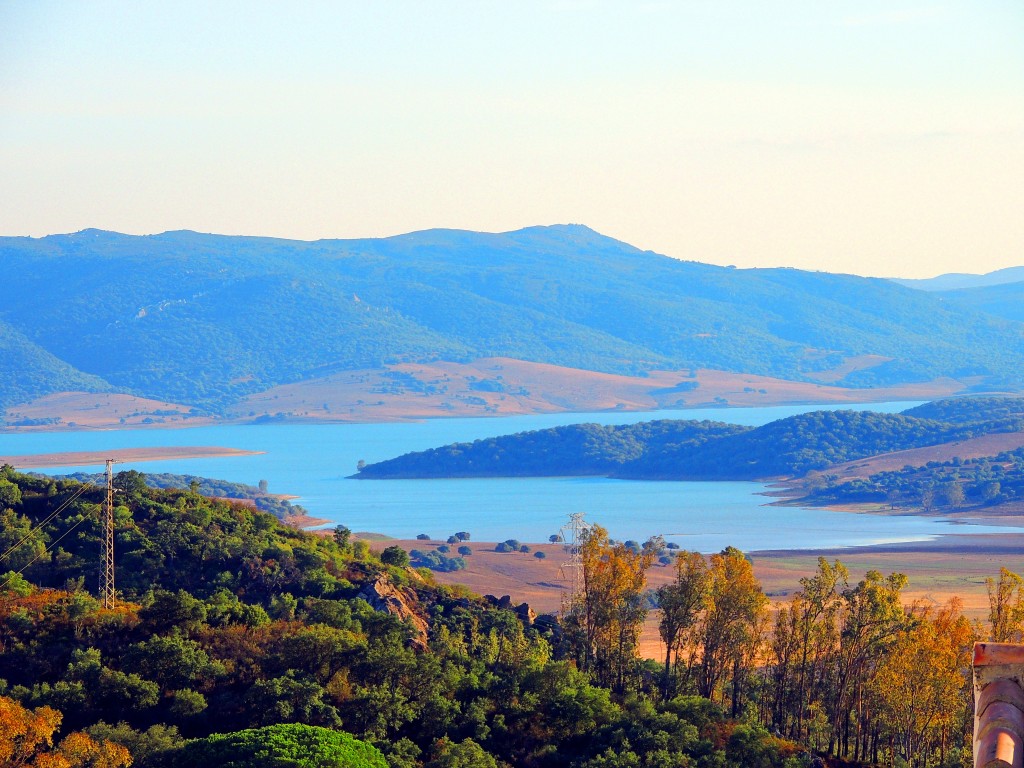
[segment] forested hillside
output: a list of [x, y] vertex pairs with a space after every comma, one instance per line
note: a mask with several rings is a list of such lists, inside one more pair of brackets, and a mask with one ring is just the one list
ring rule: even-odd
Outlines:
[[550, 476], [601, 475], [637, 479], [692, 480], [741, 480], [800, 475], [849, 460], [988, 434], [1024, 430], [1024, 399], [979, 398], [935, 402], [898, 414], [851, 411], [819, 411], [789, 417], [755, 428], [707, 422], [665, 420], [624, 426], [577, 425], [504, 436], [413, 453], [365, 466], [355, 477], [362, 479], [492, 476]]
[[1019, 281], [1012, 283], [945, 291], [939, 294], [948, 304], [974, 311], [980, 311], [993, 316], [1000, 317], [1017, 322], [1024, 322], [1024, 282]]
[[84, 391], [108, 391], [112, 389], [111, 385], [97, 376], [84, 373], [27, 339], [22, 333], [0, 320], [0, 410], [5, 405], [56, 392], [73, 390]]
[[364, 479], [496, 476], [541, 476], [602, 475], [614, 474], [654, 451], [698, 451], [716, 438], [747, 432], [751, 428], [706, 421], [659, 420], [637, 424], [614, 426], [587, 424], [565, 426], [461, 443], [409, 454], [393, 459], [366, 465], [353, 478]]
[[[268, 515], [186, 491], [152, 491], [136, 476], [118, 477], [116, 528], [118, 606], [107, 610], [91, 595], [97, 578], [100, 488], [18, 474], [5, 467], [0, 478], [0, 537], [5, 575], [0, 575], [0, 714], [6, 723], [31, 722], [32, 712], [52, 731], [58, 726], [62, 756], [88, 743], [104, 745], [109, 766], [122, 765], [118, 744], [128, 749], [139, 768], [188, 764], [274, 766], [270, 746], [306, 765], [387, 766], [607, 766], [607, 754], [628, 753], [634, 765], [658, 766], [680, 761], [708, 767], [738, 761], [753, 749], [777, 766], [799, 749], [756, 726], [730, 723], [717, 705], [686, 696], [658, 702], [647, 694], [641, 666], [625, 648], [617, 657], [618, 689], [639, 692], [644, 702], [623, 699], [567, 660], [574, 645], [562, 646], [562, 631], [552, 619], [542, 626], [459, 590], [434, 586], [424, 574], [405, 567], [409, 557], [395, 547], [378, 558], [341, 528], [326, 540], [284, 528]], [[46, 751], [46, 739], [12, 743], [0, 732], [0, 750]], [[341, 753], [350, 762], [315, 762]]]
[[[933, 295], [880, 280], [785, 269], [737, 270], [675, 260], [637, 249], [580, 226], [552, 226], [495, 234], [434, 230], [375, 240], [294, 241], [175, 232], [139, 237], [95, 230], [39, 238], [0, 238], [0, 255], [5, 267], [5, 300], [0, 309], [3, 336], [21, 352], [0, 357], [0, 407], [64, 386], [80, 389], [113, 388], [216, 412], [239, 397], [283, 383], [403, 361], [465, 360], [501, 356], [596, 371], [638, 374], [654, 369], [705, 368], [763, 374], [805, 381], [855, 355], [877, 355], [890, 361], [850, 373], [840, 384], [855, 386], [973, 376], [972, 386], [1021, 385], [1024, 325], [958, 307]], [[49, 368], [61, 376], [41, 375]]]
[[[118, 601], [105, 609], [95, 597], [103, 490], [73, 481], [27, 476], [3, 467], [0, 484], [0, 758], [16, 764], [161, 768], [184, 765], [272, 767], [333, 765], [351, 768], [665, 768], [811, 768], [814, 751], [865, 763], [912, 759], [922, 766], [957, 765], [969, 755], [971, 686], [965, 674], [975, 633], [955, 602], [940, 608], [902, 605], [905, 576], [872, 572], [854, 582], [841, 563], [823, 560], [769, 624], [768, 601], [743, 553], [731, 548], [710, 556], [670, 550], [658, 538], [641, 545], [612, 542], [598, 525], [588, 528], [578, 544], [584, 585], [559, 617], [540, 617], [431, 582], [429, 573], [408, 568], [408, 555], [395, 545], [376, 556], [342, 526], [325, 539], [283, 528], [269, 515], [187, 491], [149, 489], [137, 475], [120, 475], [115, 504]], [[993, 584], [993, 640], [1020, 638], [1022, 618], [1009, 610], [1023, 582], [1007, 570]], [[660, 606], [659, 631], [668, 651], [662, 663], [637, 658], [638, 637], [651, 601]], [[675, 577], [652, 594], [646, 590], [646, 569], [667, 558]], [[911, 681], [938, 694], [907, 700]]]

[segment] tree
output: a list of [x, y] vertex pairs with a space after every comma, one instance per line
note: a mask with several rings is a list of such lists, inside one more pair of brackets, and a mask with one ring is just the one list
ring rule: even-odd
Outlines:
[[169, 756], [174, 765], [194, 765], [206, 768], [235, 768], [243, 765], [249, 768], [278, 768], [285, 765], [301, 768], [319, 768], [326, 765], [335, 768], [387, 768], [387, 762], [376, 747], [354, 738], [350, 734], [321, 727], [293, 723], [274, 725], [224, 734], [216, 734], [187, 743]]
[[921, 495], [921, 505], [924, 511], [931, 511], [935, 502], [935, 490], [929, 487], [922, 490]]
[[[38, 562], [46, 550], [46, 541], [42, 529], [34, 527], [31, 519], [8, 508], [4, 509], [0, 502], [0, 554], [6, 554], [0, 565], [15, 571], [21, 571], [34, 562]], [[15, 485], [9, 483], [18, 493], [20, 502], [20, 489]], [[0, 579], [0, 584], [4, 583], [5, 579]], [[0, 479], [0, 483], [6, 482]]]
[[176, 592], [160, 590], [155, 593], [153, 602], [139, 611], [139, 616], [155, 632], [166, 632], [176, 629], [186, 633], [196, 631], [207, 619], [207, 606], [183, 589]]
[[708, 607], [704, 617], [702, 632], [703, 645], [698, 678], [698, 691], [705, 697], [714, 698], [723, 676], [732, 668], [732, 708], [734, 717], [738, 716], [743, 681], [761, 640], [765, 613], [768, 601], [753, 573], [752, 565], [740, 551], [732, 547], [710, 557], [710, 581]]
[[335, 543], [344, 551], [348, 551], [351, 535], [351, 531], [347, 526], [339, 524], [334, 528], [333, 536]]
[[962, 614], [959, 599], [953, 598], [935, 614], [930, 608], [915, 609], [912, 629], [898, 636], [881, 659], [870, 685], [870, 691], [880, 704], [876, 719], [893, 734], [896, 753], [910, 765], [926, 765], [928, 756], [938, 746], [940, 753], [939, 763], [944, 765], [947, 740], [970, 705], [972, 690], [964, 670], [970, 667], [970, 653], [974, 639], [970, 623]]
[[[863, 697], [854, 694], [862, 691], [868, 674], [872, 671], [874, 663], [908, 625], [908, 618], [903, 610], [900, 594], [907, 581], [905, 574], [893, 573], [884, 578], [879, 571], [870, 570], [855, 588], [844, 590], [843, 595], [845, 613], [836, 661], [836, 672], [830, 712], [831, 728], [828, 752], [834, 754], [839, 738], [843, 736], [844, 754], [847, 750], [849, 714], [856, 703], [863, 706]], [[863, 722], [859, 716], [855, 722]]]
[[212, 665], [208, 656], [198, 643], [178, 636], [155, 636], [131, 646], [125, 652], [124, 661], [125, 667], [130, 671], [134, 671], [159, 684], [164, 691], [186, 688], [195, 682], [212, 679], [218, 671], [223, 672]]
[[101, 721], [86, 730], [95, 741], [109, 741], [125, 747], [133, 758], [133, 764], [150, 765], [149, 760], [160, 752], [175, 750], [182, 744], [183, 740], [176, 726], [152, 725], [144, 731], [135, 730], [123, 721], [113, 726]]
[[810, 681], [821, 675], [817, 672], [824, 661], [823, 657], [833, 651], [837, 639], [836, 620], [842, 605], [841, 592], [848, 587], [849, 570], [837, 560], [830, 565], [825, 557], [819, 557], [817, 574], [813, 577], [805, 577], [800, 580], [802, 590], [795, 596], [792, 606], [792, 617], [796, 627], [794, 639], [798, 662], [796, 669], [796, 711], [795, 734], [798, 739], [802, 738], [803, 718]]
[[484, 750], [479, 744], [468, 738], [461, 742], [453, 743], [446, 738], [439, 741], [435, 749], [433, 759], [426, 764], [424, 768], [498, 768], [495, 758]]
[[130, 753], [121, 745], [106, 741], [96, 741], [85, 732], [73, 732], [64, 738], [57, 747], [53, 749], [53, 735], [63, 719], [60, 711], [44, 706], [31, 711], [9, 697], [0, 696], [0, 765], [15, 768], [22, 766], [26, 768], [122, 768], [131, 764], [132, 760]]
[[408, 553], [399, 546], [393, 545], [384, 549], [380, 556], [381, 562], [391, 566], [404, 567], [409, 565], [410, 559]]
[[259, 479], [258, 486], [260, 493], [265, 494], [268, 492], [268, 481], [264, 479]]
[[678, 662], [684, 634], [696, 623], [698, 615], [704, 608], [709, 597], [710, 575], [707, 562], [701, 553], [684, 551], [679, 551], [676, 561], [676, 577], [674, 582], [659, 587], [656, 593], [662, 616], [659, 625], [659, 633], [666, 647], [663, 687], [663, 696], [668, 700], [673, 692], [671, 671], [674, 658]]
[[137, 496], [145, 492], [147, 486], [144, 474], [135, 470], [128, 470], [116, 473], [112, 479], [114, 487], [122, 491], [129, 496]]
[[580, 648], [583, 664], [604, 685], [613, 685], [619, 691], [623, 691], [627, 668], [633, 663], [642, 624], [647, 612], [643, 592], [646, 582], [645, 571], [652, 563], [657, 549], [656, 545], [646, 546], [639, 552], [622, 544], [612, 544], [605, 529], [597, 524], [586, 529], [579, 544], [583, 589], [568, 610], [570, 623], [579, 627], [582, 634]]
[[955, 509], [963, 505], [965, 498], [965, 493], [963, 485], [958, 482], [953, 482], [946, 485], [943, 489], [943, 494], [947, 504]]
[[0, 477], [0, 509], [15, 507], [21, 504], [22, 500], [22, 495], [19, 486], [9, 480], [5, 477]]
[[986, 577], [989, 607], [990, 639], [994, 642], [1012, 642], [1021, 636], [1024, 623], [1024, 580], [1017, 574], [1001, 566], [998, 581], [990, 577]]

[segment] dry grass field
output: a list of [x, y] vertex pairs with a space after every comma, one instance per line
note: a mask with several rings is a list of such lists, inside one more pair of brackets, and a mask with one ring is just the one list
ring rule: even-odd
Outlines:
[[[841, 549], [817, 552], [770, 551], [750, 553], [756, 575], [774, 605], [788, 600], [800, 587], [800, 579], [814, 574], [819, 556], [840, 560], [849, 569], [851, 586], [872, 569], [887, 574], [898, 570], [908, 576], [908, 585], [904, 592], [906, 604], [917, 601], [938, 606], [955, 596], [963, 601], [965, 613], [972, 619], [983, 621], [987, 615], [986, 577], [997, 575], [1001, 566], [1019, 573], [1024, 572], [1024, 530], [1018, 534], [974, 534], [941, 536], [935, 541]], [[561, 545], [530, 545], [531, 553], [497, 553], [493, 543], [470, 543], [474, 553], [466, 558], [467, 568], [459, 572], [434, 574], [439, 583], [464, 585], [477, 594], [509, 595], [514, 603], [528, 602], [539, 613], [558, 611], [569, 586], [569, 573], [561, 565], [566, 559]], [[645, 658], [663, 659], [664, 649], [657, 634], [658, 613], [654, 611], [649, 615], [641, 641], [641, 653]], [[433, 549], [443, 541], [391, 540], [374, 542], [372, 547], [377, 550], [395, 543], [406, 549]], [[655, 566], [648, 573], [648, 586], [654, 588], [673, 579], [673, 569]], [[542, 561], [533, 554], [541, 550], [547, 555]]]
[[[246, 397], [219, 419], [190, 416], [190, 406], [118, 394], [69, 392], [50, 395], [7, 408], [3, 430], [16, 432], [74, 428], [101, 429], [206, 425], [212, 423], [247, 422], [265, 415], [285, 420], [329, 423], [398, 421], [427, 418], [514, 415], [558, 412], [629, 411], [726, 406], [744, 407], [815, 403], [830, 404], [937, 399], [961, 392], [969, 382], [941, 379], [925, 383], [873, 389], [848, 389], [830, 385], [850, 371], [884, 362], [883, 357], [853, 357], [840, 368], [815, 374], [818, 382], [793, 382], [767, 377], [710, 370], [654, 371], [643, 377], [621, 376], [504, 358], [489, 358], [467, 363], [400, 364], [377, 369], [349, 371], [278, 387]], [[32, 422], [60, 419], [58, 424]]]
[[44, 454], [0, 456], [0, 465], [9, 464], [16, 469], [98, 465], [103, 465], [106, 459], [112, 459], [118, 463], [131, 463], [158, 460], [189, 459], [253, 455], [264, 452], [214, 446], [182, 446], [180, 447], [159, 447], [52, 453]]
[[[793, 382], [752, 375], [709, 370], [655, 371], [644, 377], [613, 375], [504, 358], [488, 358], [469, 363], [402, 364], [380, 369], [345, 372], [314, 380], [281, 386], [246, 398], [229, 414], [235, 418], [278, 413], [294, 418], [328, 421], [383, 421], [450, 416], [514, 415], [566, 411], [628, 411], [711, 406], [764, 406], [788, 404], [938, 399], [960, 391], [965, 383], [948, 379], [896, 387], [856, 390], [808, 382]], [[679, 389], [679, 385], [697, 385], [692, 389]]]
[[[190, 416], [191, 406], [137, 397], [131, 395], [108, 393], [63, 392], [45, 396], [29, 402], [9, 407], [3, 415], [9, 424], [0, 429], [13, 432], [76, 429], [99, 429], [132, 428], [150, 426], [201, 426], [212, 422], [210, 418]], [[14, 422], [59, 419], [60, 423], [32, 426], [11, 426]]]

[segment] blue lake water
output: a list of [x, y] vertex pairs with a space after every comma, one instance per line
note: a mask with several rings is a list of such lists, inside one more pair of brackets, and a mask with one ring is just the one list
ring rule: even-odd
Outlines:
[[[120, 466], [147, 472], [169, 472], [214, 477], [253, 485], [265, 478], [272, 492], [295, 494], [312, 515], [346, 525], [355, 531], [372, 531], [409, 539], [420, 533], [446, 537], [457, 530], [468, 530], [476, 540], [544, 541], [561, 528], [570, 512], [584, 512], [588, 521], [603, 524], [614, 538], [639, 540], [658, 533], [686, 548], [709, 552], [731, 545], [747, 550], [837, 547], [927, 539], [941, 533], [992, 532], [1017, 529], [954, 525], [937, 518], [875, 516], [790, 507], [771, 507], [761, 484], [742, 482], [658, 482], [580, 478], [544, 478], [366, 481], [348, 480], [359, 460], [373, 462], [411, 451], [515, 432], [583, 422], [622, 424], [661, 418], [710, 419], [755, 426], [790, 415], [834, 406], [793, 406], [623, 413], [611, 412], [493, 418], [441, 419], [410, 423], [238, 425], [190, 428], [0, 434], [0, 455], [11, 455], [164, 446], [220, 446], [266, 452], [259, 455], [149, 462]], [[845, 409], [897, 412], [918, 404], [907, 402], [840, 406]], [[95, 467], [65, 467], [42, 470], [51, 474], [99, 470]]]

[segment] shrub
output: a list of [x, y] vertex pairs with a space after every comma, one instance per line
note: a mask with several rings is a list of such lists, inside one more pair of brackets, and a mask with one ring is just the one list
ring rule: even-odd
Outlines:
[[386, 564], [400, 567], [404, 567], [410, 564], [410, 558], [408, 553], [403, 549], [396, 545], [387, 547], [383, 550], [380, 556], [380, 561]]
[[216, 734], [187, 743], [179, 750], [169, 755], [177, 765], [200, 765], [210, 768], [244, 765], [253, 768], [270, 768], [287, 765], [303, 768], [330, 765], [339, 768], [387, 768], [387, 763], [379, 750], [367, 743], [356, 739], [349, 734], [321, 727], [293, 723], [276, 725], [224, 734]]

